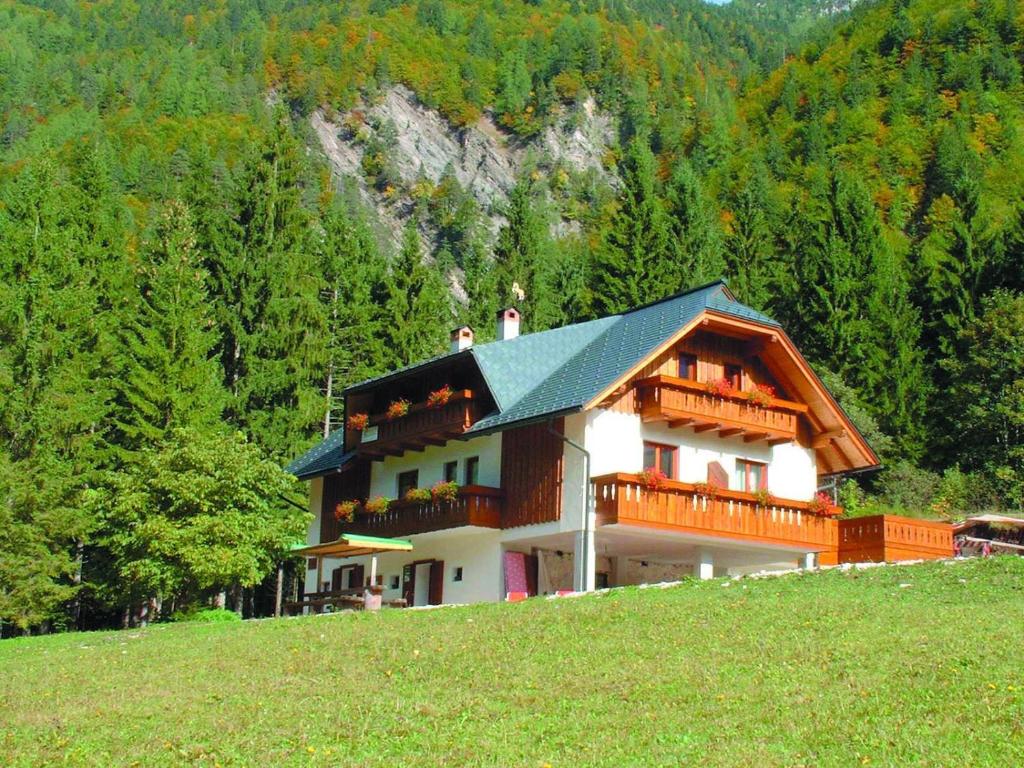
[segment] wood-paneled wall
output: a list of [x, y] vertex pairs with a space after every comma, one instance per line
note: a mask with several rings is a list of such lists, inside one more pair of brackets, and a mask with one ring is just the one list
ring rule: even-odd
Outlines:
[[[558, 436], [549, 433], [546, 422], [502, 432], [501, 487], [505, 495], [502, 517], [502, 528], [554, 521], [560, 519], [563, 478], [563, 442]], [[554, 426], [558, 432], [564, 431], [564, 419], [556, 419]]]
[[340, 534], [340, 527], [333, 510], [340, 501], [357, 499], [365, 500], [369, 492], [370, 474], [370, 460], [357, 460], [353, 466], [340, 473], [324, 476], [321, 512], [320, 542], [336, 541]]

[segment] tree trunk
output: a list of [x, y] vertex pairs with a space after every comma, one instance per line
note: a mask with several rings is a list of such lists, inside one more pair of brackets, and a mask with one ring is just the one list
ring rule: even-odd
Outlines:
[[279, 562], [277, 568], [274, 617], [278, 618], [281, 616], [284, 574], [284, 566], [282, 562]]

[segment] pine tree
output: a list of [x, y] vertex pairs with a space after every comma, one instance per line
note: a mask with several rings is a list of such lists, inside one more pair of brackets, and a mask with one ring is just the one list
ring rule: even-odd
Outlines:
[[44, 160], [29, 163], [0, 184], [0, 366], [0, 617], [25, 629], [47, 622], [65, 622], [62, 606], [78, 592], [82, 580], [81, 551], [95, 524], [81, 505], [82, 491], [112, 459], [107, 429], [114, 330], [119, 318], [122, 264], [126, 251], [123, 208], [114, 194], [106, 165], [97, 148], [84, 144], [75, 147], [63, 170]]
[[400, 251], [391, 266], [384, 317], [383, 336], [387, 350], [392, 355], [391, 366], [403, 366], [443, 352], [452, 318], [447, 287], [442, 275], [423, 264], [421, 241], [414, 221], [410, 221], [404, 231]]
[[592, 306], [598, 315], [618, 313], [662, 297], [679, 287], [679, 279], [668, 256], [669, 222], [656, 191], [656, 161], [645, 137], [637, 136], [630, 143], [621, 167], [623, 186], [618, 202], [618, 208], [596, 257], [594, 266]]
[[666, 191], [667, 214], [671, 222], [670, 250], [677, 282], [681, 288], [704, 284], [721, 277], [726, 273], [724, 236], [717, 220], [712, 202], [705, 192], [699, 178], [688, 161], [684, 159], [678, 162], [674, 170]]
[[319, 243], [319, 262], [325, 285], [323, 293], [327, 326], [327, 358], [323, 383], [325, 403], [324, 435], [341, 416], [335, 407], [334, 400], [344, 387], [384, 371], [389, 357], [382, 340], [384, 319], [382, 310], [388, 297], [386, 263], [366, 222], [352, 215], [339, 205], [335, 205], [323, 216], [323, 233]]
[[218, 341], [206, 289], [207, 276], [195, 244], [195, 236], [188, 209], [180, 202], [170, 201], [161, 213], [137, 276], [139, 294], [132, 302], [132, 314], [125, 319], [120, 335], [126, 354], [124, 367], [117, 377], [120, 406], [116, 419], [121, 435], [118, 446], [123, 450], [135, 451], [165, 439], [174, 428], [189, 428], [201, 431], [216, 429], [227, 402], [219, 362], [213, 355]]
[[514, 303], [513, 286], [518, 285], [525, 295], [521, 309], [525, 327], [535, 329], [545, 328], [544, 318], [547, 314], [545, 285], [539, 277], [546, 272], [553, 247], [545, 219], [536, 200], [528, 177], [522, 177], [510, 193], [508, 204], [505, 210], [507, 220], [499, 232], [494, 254], [494, 278], [496, 283], [498, 303]]
[[314, 248], [310, 247], [310, 216], [301, 203], [300, 149], [284, 116], [278, 114], [272, 131], [254, 147], [236, 181], [232, 213], [239, 238], [236, 245], [215, 268], [221, 298], [222, 354], [227, 386], [233, 399], [228, 409], [229, 419], [275, 455], [291, 454], [316, 428], [322, 418], [320, 389], [325, 358], [325, 319], [321, 293], [323, 285]]

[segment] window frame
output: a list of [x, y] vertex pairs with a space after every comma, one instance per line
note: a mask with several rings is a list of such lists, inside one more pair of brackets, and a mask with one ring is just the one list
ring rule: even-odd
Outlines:
[[458, 478], [458, 460], [444, 462], [442, 473], [443, 482], [457, 482]]
[[467, 457], [464, 461], [464, 478], [466, 486], [479, 485], [480, 479], [480, 456]]
[[[738, 477], [741, 466], [743, 471], [743, 478], [742, 487], [736, 490], [748, 493], [756, 493], [761, 490], [766, 490], [768, 482], [768, 463], [763, 461], [737, 458], [736, 461], [736, 468], [733, 474]], [[752, 470], [754, 466], [760, 467], [760, 482], [756, 488], [751, 488]]]
[[653, 466], [664, 472], [662, 457], [666, 451], [670, 454], [670, 472], [666, 473], [667, 478], [671, 480], [678, 480], [679, 476], [679, 446], [672, 445], [644, 439], [643, 443], [644, 459], [642, 468], [646, 469], [650, 466], [646, 462], [646, 455], [648, 448], [653, 448], [655, 455], [655, 461]]
[[[398, 500], [404, 499], [406, 493], [410, 490], [419, 487], [419, 468], [416, 468], [396, 473], [396, 491]], [[403, 478], [408, 478], [411, 474], [413, 477], [412, 485], [407, 487], [403, 492]]]

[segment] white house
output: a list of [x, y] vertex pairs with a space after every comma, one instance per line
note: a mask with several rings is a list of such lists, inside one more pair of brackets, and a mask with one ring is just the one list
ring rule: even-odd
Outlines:
[[[456, 329], [447, 354], [348, 388], [344, 394], [347, 425], [292, 463], [288, 470], [311, 483], [309, 544], [332, 541], [347, 532], [410, 539], [414, 550], [380, 555], [378, 575], [386, 600], [403, 598], [409, 605], [504, 600], [507, 596], [659, 581], [692, 574], [702, 578], [754, 570], [834, 563], [843, 558], [838, 510], [815, 493], [827, 476], [877, 465], [877, 457], [775, 320], [737, 302], [723, 282], [717, 282], [623, 314], [522, 336], [516, 309], [503, 310], [498, 317], [498, 341], [474, 346], [471, 328]], [[366, 557], [308, 563], [306, 594], [363, 587], [368, 571]]]

